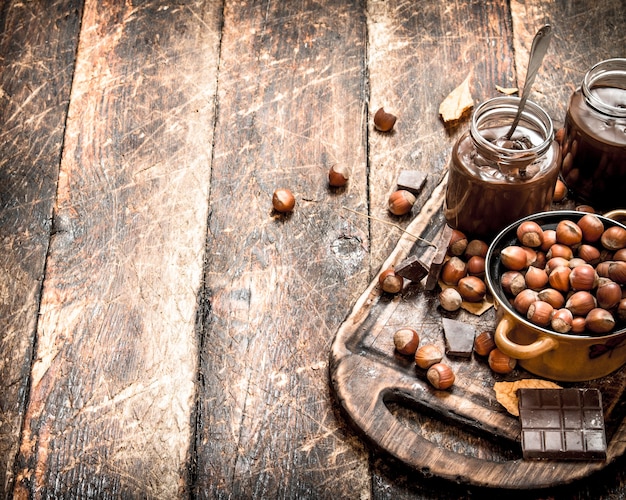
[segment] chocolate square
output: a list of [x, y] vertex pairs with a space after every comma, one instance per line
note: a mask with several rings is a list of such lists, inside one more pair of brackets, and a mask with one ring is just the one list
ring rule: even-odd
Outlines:
[[601, 393], [596, 389], [567, 388], [563, 389], [539, 389], [523, 388], [518, 390], [519, 408], [521, 427], [521, 442], [524, 459], [596, 460], [605, 460], [607, 448], [601, 399]]

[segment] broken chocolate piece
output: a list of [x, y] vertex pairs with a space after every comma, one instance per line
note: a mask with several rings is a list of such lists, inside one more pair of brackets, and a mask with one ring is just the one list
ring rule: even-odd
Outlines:
[[417, 256], [410, 256], [395, 267], [395, 273], [413, 282], [419, 282], [427, 275], [429, 270], [425, 264], [421, 262]]
[[[435, 242], [436, 246], [429, 269], [429, 273], [425, 285], [425, 289], [430, 291], [434, 290], [438, 282], [440, 272], [445, 260], [451, 236], [452, 236], [452, 228], [446, 224], [442, 229], [439, 236]], [[425, 258], [423, 262], [428, 262]]]
[[533, 389], [525, 388], [518, 391], [521, 428], [521, 441], [524, 459], [596, 460], [606, 460], [607, 447], [600, 390], [581, 388], [549, 389]]
[[399, 173], [397, 184], [398, 189], [403, 189], [408, 191], [416, 195], [420, 193], [425, 183], [426, 179], [426, 175], [420, 171], [412, 170], [404, 170]]
[[475, 336], [476, 336], [476, 329], [473, 325], [447, 318], [442, 319], [446, 344], [446, 354], [450, 356], [455, 356], [469, 358], [472, 354]]

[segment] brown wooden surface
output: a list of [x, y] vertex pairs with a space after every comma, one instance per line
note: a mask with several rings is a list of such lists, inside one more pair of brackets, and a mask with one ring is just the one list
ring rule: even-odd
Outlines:
[[[345, 207], [406, 226], [425, 204], [443, 177], [452, 142], [465, 125], [446, 129], [436, 115], [439, 102], [470, 73], [475, 102], [496, 95], [495, 86], [521, 85], [532, 34], [541, 23], [551, 20], [556, 32], [531, 96], [561, 121], [568, 96], [591, 64], [610, 56], [625, 56], [626, 4], [623, 0], [556, 2], [527, 1], [467, 2], [384, 0], [266, 2], [238, 1], [128, 2], [0, 1], [0, 349], [0, 497], [32, 498], [470, 498], [486, 491], [418, 473], [366, 443], [340, 409], [329, 386], [328, 360], [335, 333], [401, 236], [398, 230], [350, 212]], [[568, 486], [529, 493], [525, 497], [626, 498], [623, 460], [596, 475]], [[384, 205], [400, 170], [407, 168], [428, 172], [426, 187], [410, 217], [389, 217]], [[277, 186], [291, 187], [298, 200], [291, 216], [273, 215], [269, 198]], [[371, 115], [381, 105], [397, 112], [396, 131], [385, 136], [372, 130]], [[332, 163], [345, 163], [353, 173], [346, 189], [328, 190], [324, 176]]]

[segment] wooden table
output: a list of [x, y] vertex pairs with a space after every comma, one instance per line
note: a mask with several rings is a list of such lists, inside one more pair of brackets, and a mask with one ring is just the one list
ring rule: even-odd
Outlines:
[[[412, 215], [421, 209], [444, 177], [451, 146], [468, 121], [447, 128], [438, 117], [439, 102], [468, 76], [475, 103], [497, 95], [496, 87], [521, 87], [532, 35], [543, 22], [553, 23], [555, 35], [531, 95], [560, 124], [569, 95], [592, 63], [625, 54], [626, 2], [622, 0], [543, 2], [538, 0], [466, 1], [357, 0], [124, 2], [64, 0], [50, 1], [0, 1], [1, 135], [0, 172], [0, 497], [19, 498], [474, 498], [486, 491], [420, 475], [369, 446], [346, 420], [329, 386], [328, 354], [338, 328], [396, 244], [401, 233], [378, 218], [405, 228], [413, 216], [392, 217], [385, 208], [400, 170], [420, 170], [428, 177]], [[549, 491], [506, 493], [514, 497], [626, 498], [626, 475], [623, 460], [587, 480]], [[284, 217], [271, 212], [271, 193], [279, 186], [290, 187], [298, 200], [293, 214]], [[399, 115], [393, 134], [380, 134], [372, 128], [372, 113], [382, 105]], [[332, 164], [345, 164], [352, 173], [346, 189], [328, 189], [325, 175]]]

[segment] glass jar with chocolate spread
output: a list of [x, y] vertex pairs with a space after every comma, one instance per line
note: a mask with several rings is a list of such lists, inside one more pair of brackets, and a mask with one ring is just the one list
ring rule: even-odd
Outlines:
[[477, 237], [492, 237], [507, 226], [525, 216], [550, 209], [560, 164], [560, 148], [555, 140], [552, 121], [545, 111], [535, 103], [528, 100], [519, 123], [510, 139], [505, 138], [517, 111], [519, 98], [509, 96], [490, 99], [479, 105], [473, 113], [470, 128], [458, 139], [453, 148], [449, 164], [449, 175], [444, 208], [445, 217], [450, 226]]
[[626, 208], [626, 59], [608, 59], [593, 66], [585, 75], [581, 85], [570, 97], [565, 122], [565, 131], [562, 146], [562, 174], [564, 181], [577, 198], [599, 209]]

